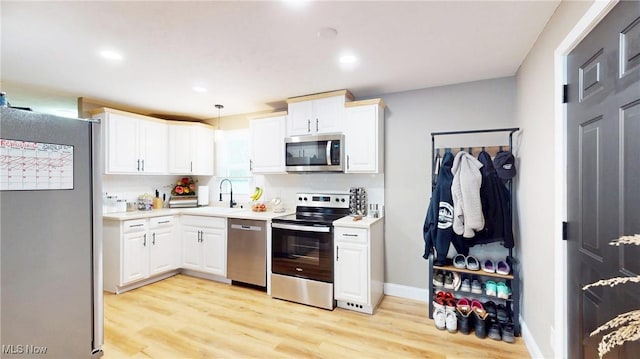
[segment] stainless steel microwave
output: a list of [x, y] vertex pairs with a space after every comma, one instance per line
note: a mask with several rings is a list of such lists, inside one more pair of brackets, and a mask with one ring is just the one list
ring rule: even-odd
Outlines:
[[328, 135], [299, 136], [289, 137], [285, 139], [285, 160], [287, 172], [344, 172], [344, 134], [326, 134]]

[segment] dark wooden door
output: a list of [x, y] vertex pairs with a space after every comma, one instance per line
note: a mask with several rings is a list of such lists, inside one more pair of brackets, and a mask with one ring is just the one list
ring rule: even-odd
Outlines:
[[[630, 284], [614, 287], [595, 287], [583, 292], [582, 287], [597, 280], [619, 276], [632, 276], [640, 273], [640, 248], [636, 246], [613, 247], [607, 244], [620, 236], [640, 233], [640, 1], [623, 1], [616, 5], [611, 11], [574, 50], [568, 57], [569, 104], [567, 109], [568, 235], [568, 336], [569, 358], [597, 358], [597, 348], [602, 335], [590, 337], [590, 332], [617, 315], [633, 309], [640, 309], [640, 285]], [[612, 351], [606, 358], [640, 358], [640, 345], [634, 341]]]

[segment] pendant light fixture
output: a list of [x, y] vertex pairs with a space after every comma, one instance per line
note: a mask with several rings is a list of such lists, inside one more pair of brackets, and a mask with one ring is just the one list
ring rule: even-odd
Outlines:
[[217, 129], [220, 129], [220, 110], [225, 107], [221, 104], [215, 104], [214, 107], [218, 109], [218, 114], [217, 125]]

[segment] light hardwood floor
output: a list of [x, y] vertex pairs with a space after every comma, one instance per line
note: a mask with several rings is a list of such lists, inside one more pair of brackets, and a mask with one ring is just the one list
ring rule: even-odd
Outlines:
[[472, 335], [452, 334], [436, 329], [432, 320], [428, 319], [426, 303], [386, 295], [374, 316], [336, 308], [330, 311], [274, 299], [262, 291], [181, 275], [176, 276], [120, 295], [104, 294], [105, 333], [104, 358], [207, 358], [211, 357], [234, 358], [463, 358], [529, 358], [528, 352], [519, 336], [514, 344], [486, 339], [479, 339]]

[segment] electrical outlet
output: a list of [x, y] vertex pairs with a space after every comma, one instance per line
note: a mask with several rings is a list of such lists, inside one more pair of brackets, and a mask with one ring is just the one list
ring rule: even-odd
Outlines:
[[554, 327], [550, 327], [550, 345], [553, 352], [555, 352], [555, 331]]

